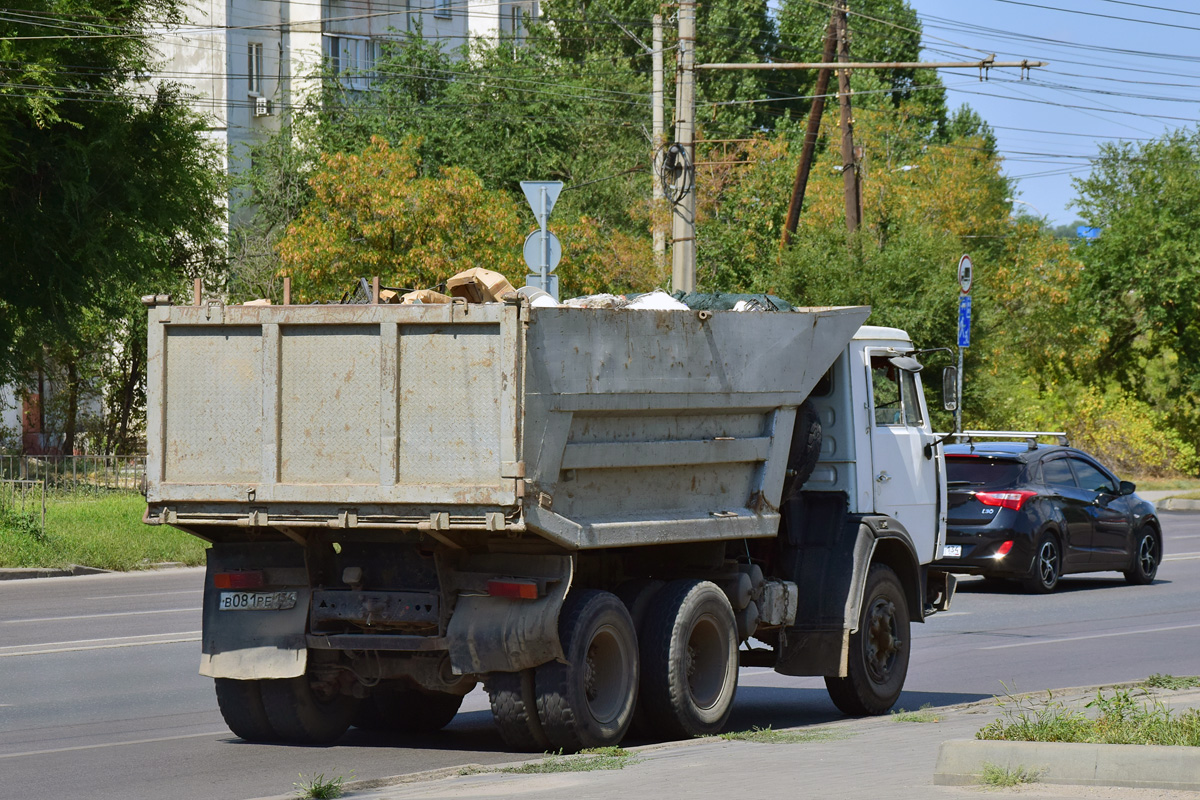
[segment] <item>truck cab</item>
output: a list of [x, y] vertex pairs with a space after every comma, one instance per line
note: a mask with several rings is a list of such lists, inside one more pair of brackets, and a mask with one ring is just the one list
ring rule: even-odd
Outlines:
[[844, 492], [851, 513], [887, 515], [906, 532], [921, 564], [936, 559], [946, 535], [946, 491], [942, 459], [935, 454], [938, 438], [932, 430], [920, 375], [922, 366], [911, 354], [914, 348], [906, 333], [900, 329], [863, 325], [808, 399], [816, 409], [822, 431], [822, 447], [817, 465], [804, 486], [805, 491]]

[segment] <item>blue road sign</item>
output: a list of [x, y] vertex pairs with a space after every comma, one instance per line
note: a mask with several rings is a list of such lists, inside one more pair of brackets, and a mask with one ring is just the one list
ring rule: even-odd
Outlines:
[[964, 294], [960, 296], [958, 323], [958, 347], [970, 347], [971, 303], [971, 295]]

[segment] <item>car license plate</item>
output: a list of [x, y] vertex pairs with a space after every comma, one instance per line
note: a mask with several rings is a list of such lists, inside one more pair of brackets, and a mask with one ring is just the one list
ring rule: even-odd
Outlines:
[[944, 545], [942, 556], [944, 558], [959, 558], [962, 554], [962, 545]]
[[219, 596], [218, 609], [222, 611], [265, 610], [281, 610], [294, 608], [297, 601], [297, 591], [276, 591], [274, 592], [221, 592]]

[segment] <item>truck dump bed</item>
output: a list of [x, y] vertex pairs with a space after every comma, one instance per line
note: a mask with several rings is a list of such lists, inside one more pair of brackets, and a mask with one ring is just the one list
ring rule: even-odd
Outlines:
[[150, 521], [172, 524], [215, 542], [255, 527], [285, 535], [302, 527], [377, 528], [382, 530], [534, 532], [566, 549], [774, 535], [795, 411], [868, 315], [866, 307], [820, 308], [774, 313], [531, 308], [514, 304], [455, 305], [157, 306], [150, 308], [147, 495]]

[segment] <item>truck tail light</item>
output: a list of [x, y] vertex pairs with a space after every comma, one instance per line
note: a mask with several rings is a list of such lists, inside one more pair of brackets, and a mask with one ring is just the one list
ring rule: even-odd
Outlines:
[[1000, 559], [1006, 556], [1011, 550], [1013, 546], [1013, 540], [1009, 540], [1002, 543], [997, 549], [993, 557], [996, 559]]
[[216, 573], [213, 577], [213, 586], [218, 589], [256, 589], [266, 585], [263, 571], [239, 571], [226, 573]]
[[977, 492], [974, 497], [981, 503], [988, 506], [996, 506], [1019, 511], [1025, 502], [1030, 498], [1035, 496], [1036, 492], [1028, 490], [1015, 490], [1013, 491], [991, 492]]
[[518, 599], [536, 599], [540, 596], [537, 581], [506, 579], [488, 580], [487, 586], [489, 595], [496, 597], [504, 597]]

